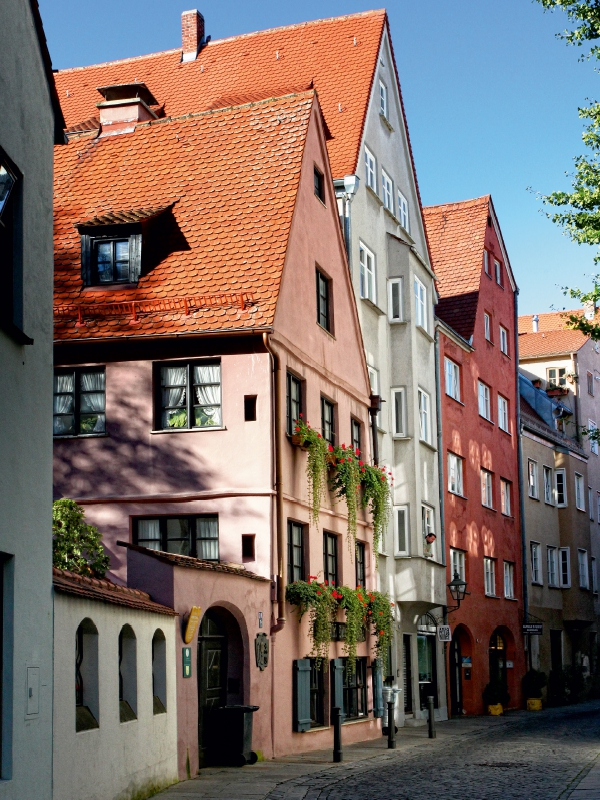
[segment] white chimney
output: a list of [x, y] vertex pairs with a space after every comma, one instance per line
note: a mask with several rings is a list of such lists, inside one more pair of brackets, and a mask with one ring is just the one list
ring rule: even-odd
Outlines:
[[539, 331], [539, 315], [535, 314], [532, 319], [532, 329], [535, 334]]
[[205, 24], [203, 15], [196, 9], [182, 12], [182, 61], [187, 62], [195, 60], [201, 47], [205, 42]]

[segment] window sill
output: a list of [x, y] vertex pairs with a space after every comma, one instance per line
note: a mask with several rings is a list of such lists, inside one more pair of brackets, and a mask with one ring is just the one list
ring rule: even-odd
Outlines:
[[365, 297], [361, 297], [361, 301], [366, 305], [371, 308], [380, 315], [385, 315], [385, 313], [374, 301], [369, 298]]
[[541, 587], [543, 588], [544, 584], [542, 582], [534, 581], [532, 579], [531, 584], [532, 586], [536, 586]]
[[314, 192], [316, 198], [325, 209], [327, 207], [326, 204], [322, 198], [315, 192], [315, 194]]
[[500, 431], [508, 436], [512, 437], [512, 433], [511, 432], [504, 429], [499, 426], [498, 427], [498, 428]]
[[494, 346], [494, 342], [486, 337], [485, 338], [486, 343], [492, 346]]
[[329, 337], [335, 341], [336, 338], [333, 333], [332, 333], [321, 325], [318, 321], [317, 325], [320, 330], [324, 333], [328, 335]]
[[494, 594], [494, 595], [486, 593], [485, 592], [485, 597], [492, 599], [503, 599], [499, 596]]
[[407, 320], [403, 319], [389, 319], [389, 316], [388, 318], [389, 324], [392, 325], [406, 325]]
[[419, 442], [423, 445], [430, 449], [434, 452], [438, 452], [437, 447], [424, 440], [420, 439]]
[[455, 398], [451, 395], [446, 392], [445, 395], [447, 397], [463, 407], [465, 407], [465, 403], [464, 403], [458, 399]]
[[388, 119], [381, 111], [379, 115], [381, 120], [384, 125], [389, 131], [392, 134], [395, 130], [391, 124]]
[[197, 433], [201, 433], [209, 431], [224, 431], [228, 429], [225, 427], [218, 427], [214, 427], [192, 428], [193, 429], [183, 428], [178, 428], [159, 430], [151, 430], [150, 433], [152, 435], [170, 434]]
[[351, 718], [347, 720], [344, 720], [343, 725], [352, 725], [359, 724], [372, 721], [368, 715], [360, 718]]
[[371, 196], [377, 203], [380, 207], [383, 206], [383, 202], [376, 192], [371, 186], [367, 184], [366, 186], [367, 194]]
[[405, 554], [399, 553], [398, 553], [394, 555], [395, 560], [396, 559], [407, 559], [411, 558], [411, 555], [408, 553], [403, 553]]
[[479, 414], [480, 419], [484, 420], [490, 424], [491, 425], [495, 425], [495, 423], [490, 419], [481, 414]]
[[97, 434], [87, 434], [65, 435], [54, 435], [53, 438], [55, 440], [62, 440], [97, 438], [110, 438], [110, 434], [106, 433], [99, 433]]
[[497, 509], [493, 508], [494, 507], [487, 506], [482, 503], [482, 508], [483, 508], [488, 511], [495, 513], [497, 513]]
[[502, 517], [506, 518], [508, 520], [513, 520], [515, 519], [513, 515], [504, 513], [505, 512], [501, 512]]
[[504, 599], [508, 601], [517, 602], [518, 602], [518, 598], [514, 597], [506, 597], [505, 595]]
[[458, 497], [466, 501], [468, 501], [468, 497], [462, 494], [457, 492], [453, 492], [453, 491], [448, 489], [448, 494]]
[[540, 499], [539, 497], [535, 497], [530, 495], [528, 495], [528, 498], [534, 500], [538, 502], [540, 501]]
[[401, 226], [401, 224], [399, 220], [393, 212], [388, 207], [384, 205], [384, 212], [390, 217], [394, 224]]
[[566, 587], [561, 587], [555, 584], [548, 584], [548, 588], [551, 589], [556, 589], [558, 590]]
[[413, 438], [412, 437], [405, 435], [393, 435], [393, 437], [392, 437], [394, 441], [409, 441]]
[[136, 289], [138, 288], [138, 283], [106, 283], [108, 284], [95, 285], [97, 284], [83, 286], [81, 290], [82, 292], [111, 291], [116, 291]]
[[419, 330], [430, 342], [434, 343], [434, 339], [431, 335], [424, 327], [420, 325], [416, 325], [417, 330]]

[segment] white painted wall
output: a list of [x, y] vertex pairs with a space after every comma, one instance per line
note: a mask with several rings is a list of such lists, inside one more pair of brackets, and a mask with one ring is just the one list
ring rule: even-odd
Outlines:
[[[54, 610], [55, 657], [54, 670], [54, 800], [127, 800], [145, 789], [167, 786], [177, 780], [177, 737], [176, 682], [175, 626], [177, 618], [55, 593]], [[75, 728], [75, 639], [78, 626], [84, 618], [92, 619], [98, 631], [99, 729], [77, 732]], [[125, 723], [119, 721], [119, 703], [118, 636], [124, 624], [129, 624], [135, 633], [137, 642], [137, 720]], [[152, 672], [152, 638], [157, 628], [163, 630], [166, 640], [167, 678], [167, 714], [153, 715]]]

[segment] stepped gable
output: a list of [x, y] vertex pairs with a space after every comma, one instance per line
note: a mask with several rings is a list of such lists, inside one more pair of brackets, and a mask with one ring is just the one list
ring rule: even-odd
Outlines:
[[159, 53], [86, 67], [62, 70], [55, 75], [56, 87], [68, 128], [74, 129], [97, 115], [96, 103], [101, 99], [97, 87], [144, 81], [170, 118], [200, 112], [218, 105], [228, 98], [271, 97], [295, 87], [315, 86], [331, 138], [328, 148], [333, 178], [341, 177], [356, 170], [363, 127], [382, 35], [387, 22], [385, 10], [377, 10], [346, 16], [309, 22], [211, 41], [203, 46], [194, 62], [181, 62], [181, 48]]
[[[55, 339], [74, 340], [235, 330], [265, 330], [273, 321], [299, 180], [306, 135], [313, 108], [319, 109], [314, 89], [295, 95], [171, 119], [139, 123], [132, 133], [104, 138], [83, 139], [55, 150]], [[168, 226], [167, 255], [144, 272], [135, 287], [83, 289], [81, 274], [81, 243], [77, 226], [102, 218], [130, 220], [147, 212], [164, 212], [155, 218]]]
[[179, 616], [172, 608], [153, 602], [149, 594], [139, 590], [118, 585], [105, 578], [96, 578], [80, 575], [67, 570], [53, 568], [53, 583], [55, 591], [83, 598], [122, 606], [138, 610], [147, 611], [172, 616]]

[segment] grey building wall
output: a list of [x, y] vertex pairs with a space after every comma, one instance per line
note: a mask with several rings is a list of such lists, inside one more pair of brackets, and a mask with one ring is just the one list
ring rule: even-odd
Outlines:
[[52, 637], [51, 552], [52, 452], [52, 299], [53, 253], [52, 230], [52, 166], [55, 120], [47, 75], [34, 10], [27, 0], [1, 0], [0, 15], [0, 146], [22, 173], [22, 219], [23, 331], [35, 341], [33, 345], [20, 345], [14, 336], [0, 330], [0, 553], [4, 580], [2, 678], [2, 741], [0, 799], [47, 800], [51, 797], [52, 759]]

